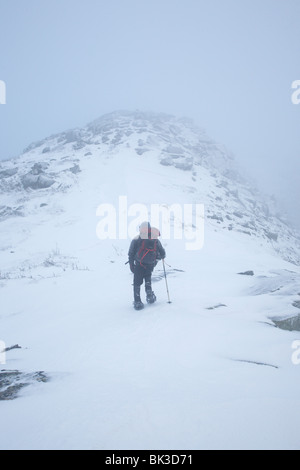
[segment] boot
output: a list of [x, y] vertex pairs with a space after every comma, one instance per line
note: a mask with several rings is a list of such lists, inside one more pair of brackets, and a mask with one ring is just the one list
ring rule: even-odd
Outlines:
[[147, 303], [151, 304], [155, 302], [156, 301], [156, 297], [153, 291], [152, 290], [151, 282], [146, 282], [145, 286], [146, 292], [146, 297]]
[[141, 300], [140, 293], [140, 286], [134, 286], [134, 306], [135, 310], [142, 310], [144, 307], [144, 305]]

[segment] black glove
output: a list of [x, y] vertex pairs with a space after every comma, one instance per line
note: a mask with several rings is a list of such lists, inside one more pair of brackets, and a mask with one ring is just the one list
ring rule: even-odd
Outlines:
[[133, 274], [134, 272], [134, 262], [130, 262], [130, 269]]

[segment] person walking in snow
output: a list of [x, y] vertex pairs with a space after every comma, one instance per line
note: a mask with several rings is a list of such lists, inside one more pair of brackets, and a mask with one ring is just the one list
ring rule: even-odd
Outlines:
[[157, 228], [151, 228], [150, 222], [143, 222], [139, 228], [140, 234], [132, 240], [128, 254], [129, 258], [129, 263], [131, 271], [134, 275], [134, 308], [139, 311], [145, 307], [141, 300], [140, 289], [145, 280], [146, 299], [149, 304], [156, 302], [156, 297], [152, 289], [152, 275], [154, 268], [159, 260], [165, 259], [166, 253], [161, 243], [158, 239], [160, 233]]

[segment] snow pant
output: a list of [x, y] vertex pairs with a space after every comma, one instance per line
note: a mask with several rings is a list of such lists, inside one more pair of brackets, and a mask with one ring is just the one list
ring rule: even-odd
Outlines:
[[144, 281], [145, 279], [145, 288], [146, 294], [148, 294], [152, 293], [152, 280], [151, 280], [154, 267], [154, 266], [150, 265], [150, 266], [145, 265], [145, 267], [140, 265], [141, 264], [136, 264], [134, 268], [134, 299], [136, 300], [140, 300], [140, 288]]

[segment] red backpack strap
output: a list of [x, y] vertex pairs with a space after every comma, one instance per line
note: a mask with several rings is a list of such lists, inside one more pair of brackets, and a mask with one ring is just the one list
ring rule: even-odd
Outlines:
[[143, 240], [140, 248], [138, 252], [138, 257], [140, 257], [144, 249], [145, 245], [145, 244], [144, 240]]
[[[155, 252], [156, 254], [157, 248], [157, 240], [155, 240], [154, 248], [147, 248], [140, 261], [140, 265], [144, 267], [145, 267], [142, 263], [143, 259], [146, 257], [149, 252]], [[139, 256], [141, 255], [145, 247], [145, 245], [144, 240], [141, 247], [141, 248], [138, 255]]]
[[140, 265], [144, 267], [144, 265], [142, 263], [143, 260], [150, 251], [153, 251], [151, 249], [147, 249], [142, 257], [140, 261]]

